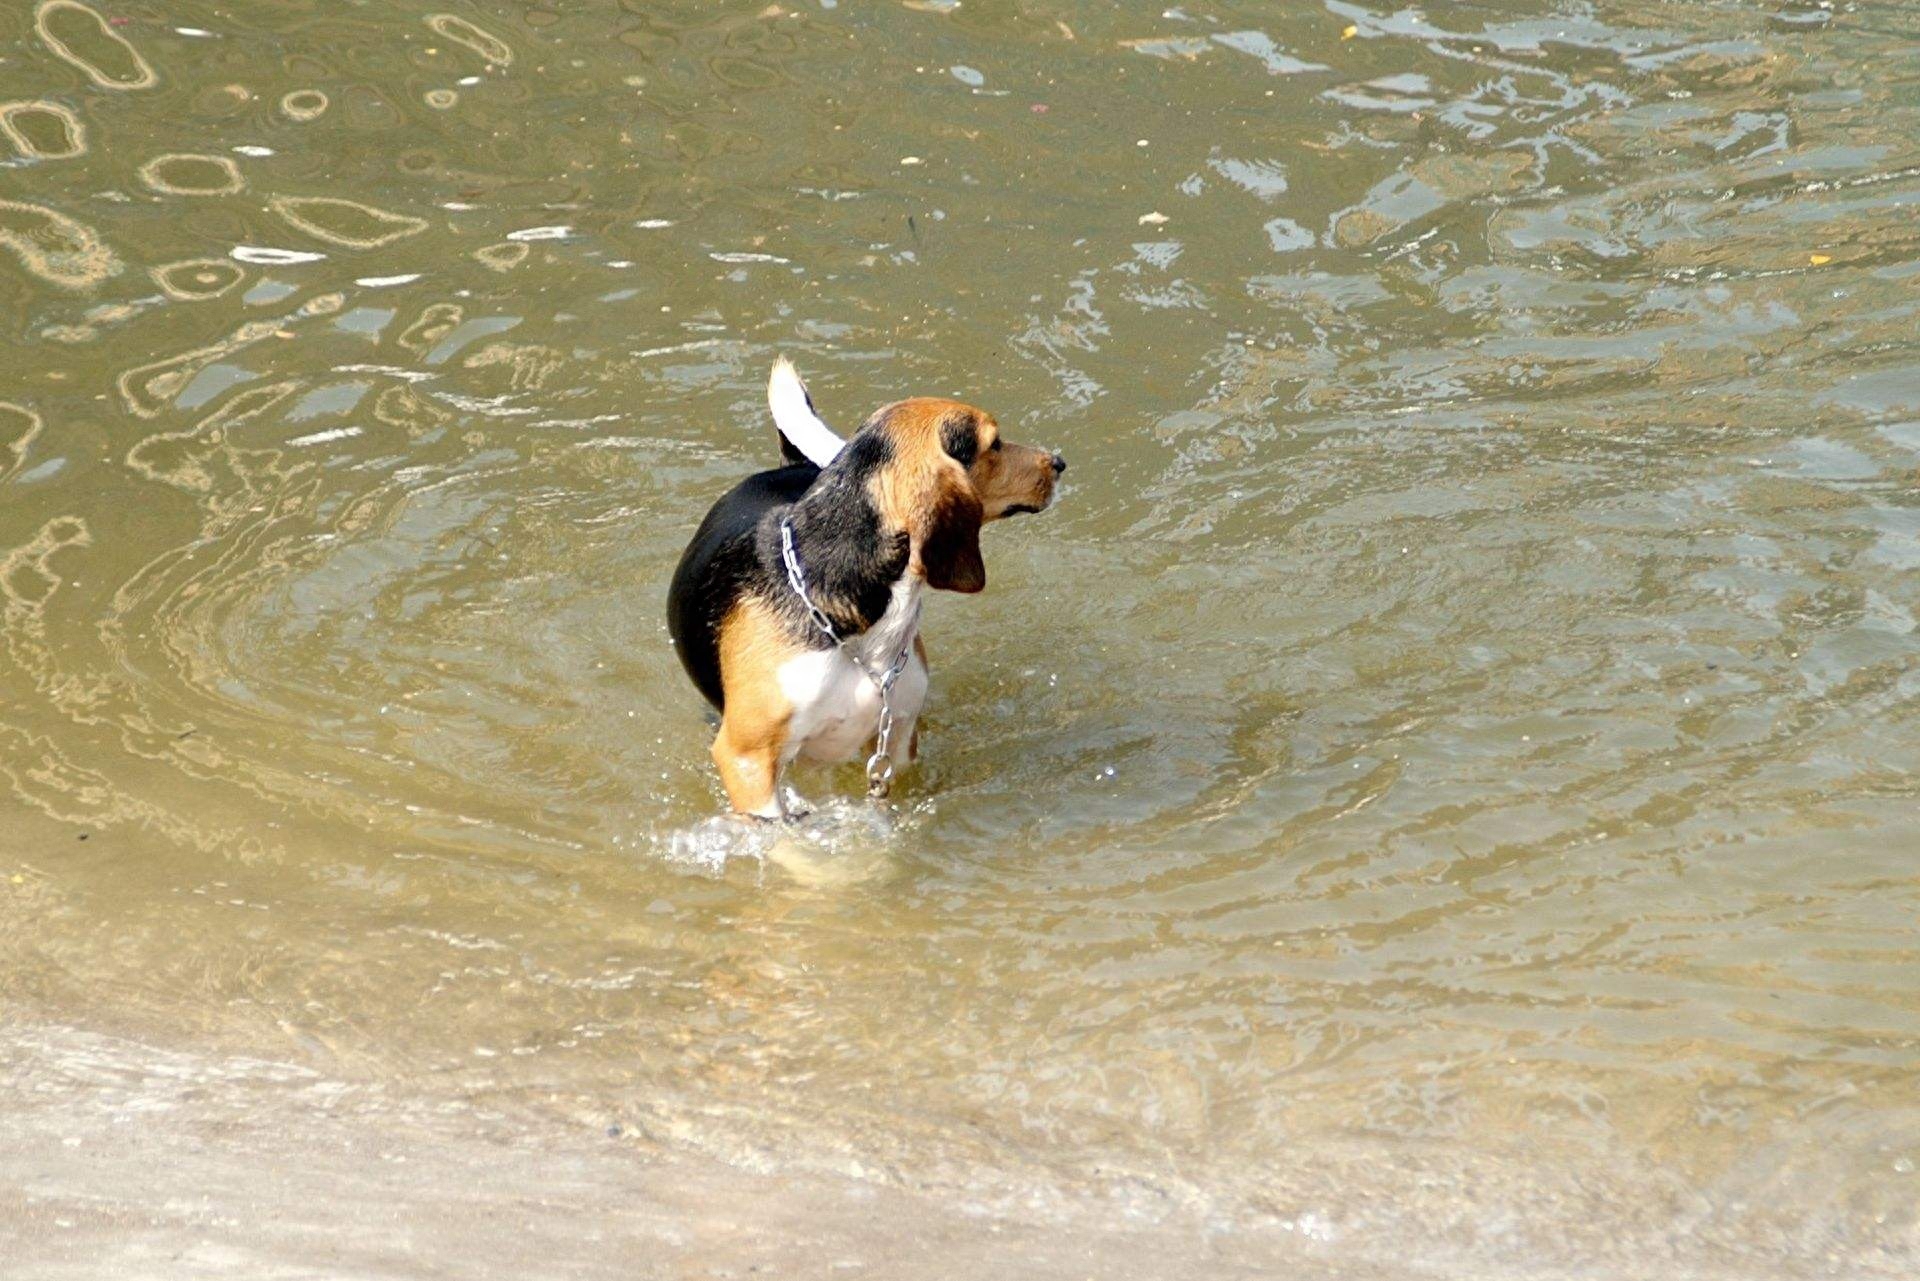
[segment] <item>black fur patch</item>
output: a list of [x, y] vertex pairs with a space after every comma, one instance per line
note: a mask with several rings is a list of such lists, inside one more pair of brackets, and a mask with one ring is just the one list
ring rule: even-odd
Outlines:
[[751, 475], [720, 498], [708, 513], [685, 550], [671, 582], [668, 597], [668, 626], [681, 662], [700, 691], [717, 708], [724, 708], [718, 649], [718, 626], [742, 595], [753, 590], [771, 594], [774, 584], [757, 549], [758, 528], [769, 510], [784, 510], [807, 491], [821, 472], [809, 462]]
[[[892, 585], [906, 569], [910, 543], [905, 530], [886, 535], [868, 489], [873, 474], [893, 460], [892, 444], [883, 433], [862, 431], [853, 438], [788, 515], [811, 596], [832, 621], [842, 638], [857, 634], [878, 621], [890, 603]], [[780, 549], [777, 518], [770, 526], [776, 558]], [[804, 605], [789, 590], [786, 594], [806, 619]]]
[[893, 585], [907, 569], [911, 543], [905, 530], [887, 533], [867, 489], [874, 472], [892, 459], [892, 446], [882, 431], [861, 431], [824, 471], [804, 462], [756, 474], [725, 494], [707, 515], [683, 555], [669, 589], [668, 622], [680, 659], [696, 685], [715, 707], [725, 708], [718, 652], [718, 626], [744, 595], [759, 596], [779, 613], [794, 636], [815, 649], [829, 646], [789, 583], [782, 553], [781, 520], [789, 521], [809, 593], [845, 640], [873, 626], [889, 607]]
[[978, 423], [973, 413], [963, 410], [949, 413], [941, 422], [941, 441], [943, 449], [964, 467], [971, 467], [978, 454]]

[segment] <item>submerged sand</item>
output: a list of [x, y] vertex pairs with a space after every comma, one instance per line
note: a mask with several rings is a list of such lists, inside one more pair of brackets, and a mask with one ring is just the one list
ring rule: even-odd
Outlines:
[[1045, 1221], [970, 1213], [940, 1197], [842, 1179], [762, 1175], [647, 1144], [624, 1132], [595, 1134], [548, 1119], [335, 1080], [291, 1064], [186, 1053], [58, 1026], [29, 1024], [0, 1032], [0, 1253], [7, 1281], [95, 1281], [99, 1278], [345, 1278], [396, 1281], [432, 1278], [1015, 1277], [1049, 1278], [1298, 1277], [1382, 1278], [1424, 1275], [1313, 1259], [1311, 1243], [1201, 1223], [1131, 1229], [1088, 1215], [1048, 1213]]

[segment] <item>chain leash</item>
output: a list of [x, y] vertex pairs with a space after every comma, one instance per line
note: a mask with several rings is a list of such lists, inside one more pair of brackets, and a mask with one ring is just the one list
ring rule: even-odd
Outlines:
[[790, 522], [783, 518], [780, 525], [783, 560], [790, 586], [805, 606], [812, 622], [835, 646], [841, 648], [877, 688], [880, 696], [876, 749], [865, 764], [869, 796], [878, 800], [887, 797], [895, 774], [889, 750], [894, 719], [890, 692], [907, 665], [919, 621], [919, 606], [916, 601], [915, 615], [908, 625], [900, 649], [886, 670], [879, 674], [851, 652], [848, 642], [842, 640], [832, 622], [813, 600], [806, 586], [804, 572], [796, 551]]
[[830, 619], [814, 602], [806, 588], [803, 571], [795, 548], [793, 534], [789, 521], [783, 519], [780, 526], [783, 559], [790, 586], [806, 607], [813, 623], [837, 646], [843, 643]]

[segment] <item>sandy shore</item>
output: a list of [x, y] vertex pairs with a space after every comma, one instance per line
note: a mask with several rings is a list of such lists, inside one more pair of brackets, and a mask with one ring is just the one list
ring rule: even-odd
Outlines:
[[1116, 1228], [1093, 1215], [1031, 1223], [970, 1214], [937, 1199], [857, 1182], [756, 1175], [690, 1155], [641, 1146], [631, 1135], [592, 1135], [543, 1118], [490, 1114], [460, 1102], [400, 1097], [270, 1061], [207, 1058], [60, 1027], [27, 1025], [0, 1032], [0, 1255], [8, 1281], [96, 1281], [100, 1278], [358, 1278], [723, 1278], [727, 1277], [1010, 1278], [1338, 1277], [1355, 1281], [1411, 1275], [1313, 1259], [1311, 1243], [1189, 1227]]
[[1322, 1234], [1174, 1214], [1141, 1222], [1109, 1202], [1060, 1200], [986, 1210], [954, 1192], [826, 1175], [758, 1172], [536, 1110], [508, 1110], [409, 1086], [337, 1079], [303, 1065], [170, 1048], [44, 1022], [0, 1020], [0, 1277], [7, 1281], [240, 1281], [396, 1281], [567, 1278], [910, 1278], [1165, 1281], [1287, 1277], [1288, 1281], [1592, 1281], [1735, 1281], [1910, 1276], [1903, 1254], [1821, 1234], [1822, 1249], [1736, 1224], [1732, 1242], [1710, 1220], [1672, 1213], [1634, 1228], [1630, 1216], [1610, 1229], [1611, 1245], [1569, 1220], [1566, 1248], [1514, 1247], [1503, 1261], [1458, 1254], [1442, 1265], [1447, 1209], [1471, 1202], [1497, 1226], [1521, 1196], [1568, 1199], [1558, 1184], [1477, 1178], [1393, 1180], [1382, 1155], [1344, 1169], [1356, 1197], [1392, 1196], [1404, 1230]]

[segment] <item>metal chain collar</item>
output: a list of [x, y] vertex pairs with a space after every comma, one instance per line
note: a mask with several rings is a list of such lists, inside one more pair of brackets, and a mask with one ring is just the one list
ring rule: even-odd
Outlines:
[[796, 550], [790, 522], [783, 518], [780, 525], [783, 560], [790, 586], [805, 606], [814, 625], [874, 683], [880, 696], [876, 749], [865, 764], [869, 795], [877, 799], [887, 797], [894, 773], [889, 749], [894, 719], [890, 692], [907, 665], [917, 631], [919, 607], [916, 601], [915, 616], [906, 629], [899, 651], [884, 672], [878, 673], [853, 653], [850, 641], [842, 640], [832, 622], [813, 600], [806, 586], [804, 572]]

